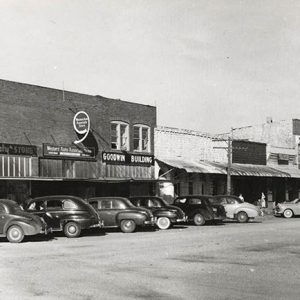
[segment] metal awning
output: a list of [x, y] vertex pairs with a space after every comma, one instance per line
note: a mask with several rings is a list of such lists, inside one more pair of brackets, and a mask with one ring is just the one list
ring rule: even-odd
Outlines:
[[[227, 175], [227, 164], [208, 161], [190, 161], [182, 159], [164, 159], [160, 160], [156, 159], [158, 163], [162, 163], [175, 168], [182, 169], [189, 173], [195, 173], [216, 174]], [[291, 177], [291, 175], [287, 172], [282, 171], [269, 166], [264, 165], [242, 164], [233, 163], [231, 167], [231, 176], [246, 176], [269, 177]]]
[[285, 165], [276, 165], [271, 167], [282, 172], [288, 173], [289, 174], [291, 178], [300, 178], [300, 170], [297, 166]]

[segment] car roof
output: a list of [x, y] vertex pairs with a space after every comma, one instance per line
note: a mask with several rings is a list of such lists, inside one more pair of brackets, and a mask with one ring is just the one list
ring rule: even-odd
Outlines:
[[107, 200], [129, 200], [129, 199], [125, 197], [121, 197], [117, 196], [115, 197], [111, 196], [105, 197], [106, 196], [103, 196], [99, 197], [94, 197], [90, 198], [87, 200], [88, 202], [92, 201]]
[[189, 198], [203, 198], [214, 197], [211, 195], [184, 195], [182, 196], [178, 196], [174, 199]]
[[140, 196], [131, 196], [127, 198], [130, 199], [140, 199], [149, 198], [153, 198], [154, 200], [154, 198], [158, 199], [156, 198], [161, 199], [163, 199], [161, 197], [157, 196], [147, 196], [144, 195]]
[[68, 198], [72, 200], [83, 202], [85, 203], [85, 201], [81, 198], [76, 196], [68, 195], [50, 195], [48, 196], [44, 196], [38, 197], [31, 199], [29, 199], [25, 202], [28, 204], [32, 202], [41, 201], [56, 199], [59, 199]]

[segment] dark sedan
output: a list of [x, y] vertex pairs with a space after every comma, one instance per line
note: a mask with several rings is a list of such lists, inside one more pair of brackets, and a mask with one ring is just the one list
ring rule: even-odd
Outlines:
[[156, 219], [156, 224], [158, 228], [163, 230], [168, 229], [172, 225], [177, 223], [181, 223], [186, 221], [186, 217], [183, 211], [178, 207], [170, 205], [162, 199], [158, 197], [152, 196], [134, 196], [129, 198], [132, 204], [138, 207], [143, 207], [151, 210], [153, 214]]
[[152, 212], [146, 209], [142, 208], [138, 208], [133, 205], [127, 198], [119, 197], [95, 197], [87, 200], [94, 208], [96, 208], [100, 216], [104, 223], [104, 228], [113, 227], [119, 227], [123, 232], [128, 233], [134, 232], [137, 226], [151, 226], [155, 225], [155, 220]]
[[209, 200], [210, 196], [202, 195], [191, 195], [187, 196], [183, 196], [177, 197], [174, 201], [174, 205], [177, 206], [183, 210], [187, 216], [189, 221], [192, 221], [195, 225], [200, 226], [204, 225], [208, 221], [216, 222], [217, 221], [221, 221], [226, 218], [226, 214], [223, 206], [216, 204], [211, 205]]
[[15, 243], [19, 243], [23, 240], [25, 235], [35, 235], [41, 233], [47, 233], [47, 228], [46, 224], [43, 220], [38, 217], [31, 214], [23, 211], [17, 203], [11, 200], [4, 199], [0, 199], [0, 236], [6, 237], [10, 242]]
[[26, 204], [24, 208], [27, 211], [43, 218], [52, 231], [63, 231], [65, 235], [70, 238], [78, 237], [80, 234], [82, 229], [86, 229], [94, 227], [101, 227], [101, 222], [97, 213], [93, 207], [92, 207], [81, 198], [67, 195], [56, 195], [54, 196], [47, 196], [30, 199]]

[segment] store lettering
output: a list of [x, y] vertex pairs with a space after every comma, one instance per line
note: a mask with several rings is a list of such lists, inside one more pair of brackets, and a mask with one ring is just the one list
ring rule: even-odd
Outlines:
[[103, 153], [103, 160], [107, 162], [111, 162], [109, 161], [116, 162], [125, 162], [125, 155], [116, 153]]
[[141, 163], [152, 164], [152, 157], [148, 156], [139, 156], [131, 155], [131, 162], [134, 163]]

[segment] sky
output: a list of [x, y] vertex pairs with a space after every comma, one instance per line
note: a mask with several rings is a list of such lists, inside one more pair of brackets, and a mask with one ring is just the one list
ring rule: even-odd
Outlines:
[[197, 130], [202, 132], [221, 133], [233, 128], [262, 123], [270, 116], [274, 121], [283, 119], [300, 118], [300, 17], [300, 1], [283, 0], [206, 0], [72, 0], [0, 0], [0, 78], [10, 80], [72, 91], [86, 94], [97, 95], [157, 106], [157, 125]]

